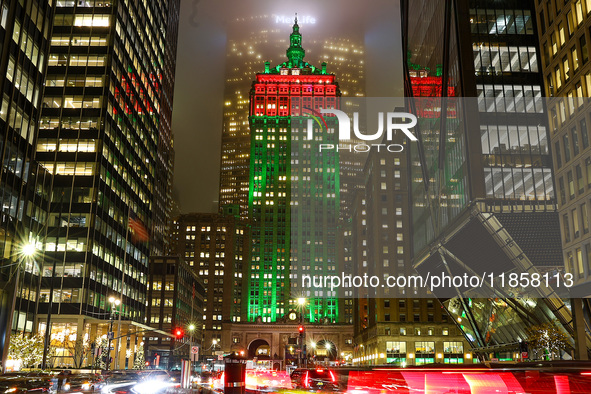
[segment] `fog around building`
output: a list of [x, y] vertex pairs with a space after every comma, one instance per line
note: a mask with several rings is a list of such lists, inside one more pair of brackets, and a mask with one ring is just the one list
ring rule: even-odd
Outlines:
[[[183, 212], [215, 212], [218, 198], [224, 87], [226, 67], [226, 55], [228, 38], [241, 34], [242, 24], [236, 20], [268, 15], [260, 20], [265, 24], [273, 23], [269, 28], [285, 30], [286, 50], [293, 19], [297, 11], [305, 49], [307, 40], [316, 39], [323, 40], [329, 37], [360, 37], [365, 44], [366, 64], [366, 95], [376, 97], [402, 97], [402, 63], [399, 1], [369, 0], [364, 2], [349, 0], [300, 1], [294, 2], [259, 0], [236, 1], [224, 0], [184, 0], [182, 4], [180, 19], [173, 121], [176, 154], [174, 196]], [[261, 72], [265, 59], [275, 65], [285, 61], [284, 51], [278, 58], [266, 59], [261, 58]], [[305, 59], [314, 63], [314, 53], [309, 53]], [[257, 25], [256, 21], [247, 26], [266, 27]], [[328, 70], [332, 69], [328, 60]]]

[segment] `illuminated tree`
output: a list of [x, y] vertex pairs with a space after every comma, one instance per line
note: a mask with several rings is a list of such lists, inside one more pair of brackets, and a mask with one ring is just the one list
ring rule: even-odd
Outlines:
[[108, 349], [107, 351], [108, 341], [106, 335], [96, 338], [94, 342], [94, 360], [93, 367], [96, 369], [106, 369], [106, 362], [108, 355]]
[[36, 335], [29, 337], [19, 334], [15, 334], [10, 337], [8, 360], [14, 361], [16, 363], [20, 363], [21, 367], [26, 368], [36, 367], [42, 363], [44, 344], [44, 340], [42, 336]]
[[570, 347], [569, 338], [559, 327], [558, 321], [553, 323], [545, 323], [531, 327], [528, 331], [528, 344], [530, 351], [534, 353], [534, 358], [542, 358], [551, 360], [560, 355], [562, 351]]
[[67, 348], [71, 355], [73, 359], [73, 364], [75, 368], [82, 368], [84, 361], [87, 357], [90, 352], [90, 345], [89, 341], [85, 338], [79, 338], [73, 343], [69, 342], [71, 346]]
[[134, 371], [135, 370], [141, 370], [145, 368], [145, 361], [144, 346], [142, 341], [137, 348], [135, 355], [133, 366]]
[[90, 352], [90, 342], [88, 338], [88, 334], [86, 334], [82, 337], [78, 337], [75, 326], [71, 327], [67, 325], [64, 329], [51, 333], [51, 348], [64, 349], [64, 352], [59, 356], [67, 358], [69, 355], [72, 359], [72, 364], [74, 368], [81, 368]]

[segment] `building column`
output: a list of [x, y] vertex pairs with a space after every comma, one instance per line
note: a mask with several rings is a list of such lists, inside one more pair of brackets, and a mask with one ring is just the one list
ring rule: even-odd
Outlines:
[[271, 337], [270, 350], [270, 356], [272, 360], [276, 360], [275, 359], [274, 355], [277, 354], [279, 359], [281, 356], [281, 352], [279, 348], [281, 344], [279, 330], [275, 331], [274, 330]]
[[130, 347], [132, 350], [131, 354], [128, 361], [128, 369], [133, 369], [134, 364], [135, 360], [135, 357], [137, 357], [137, 353], [139, 350], [139, 343], [137, 343], [137, 338], [135, 329], [129, 333], [130, 339], [129, 344], [130, 342]]
[[582, 298], [572, 298], [571, 301], [571, 306], [573, 315], [574, 327], [575, 353], [575, 360], [588, 360], [588, 356], [586, 344], [585, 319], [583, 312]]
[[[78, 360], [74, 360], [73, 364], [75, 367], [79, 359], [80, 365], [77, 367], [83, 366], [88, 364], [88, 362], [84, 363], [86, 358], [88, 361], [88, 355], [84, 355], [84, 329], [85, 323], [84, 315], [80, 315], [77, 320], [76, 337], [76, 342], [74, 351], [74, 355]], [[78, 349], [78, 342], [79, 340], [82, 346]], [[79, 351], [83, 354], [78, 354]]]
[[119, 361], [115, 363], [116, 368], [120, 370], [125, 369], [125, 364], [127, 345], [127, 337], [122, 335], [129, 335], [129, 324], [125, 323], [121, 323], [121, 327], [118, 331], [118, 335], [121, 337], [115, 342], [119, 345], [115, 347], [117, 351], [118, 349], [118, 354], [115, 355]]

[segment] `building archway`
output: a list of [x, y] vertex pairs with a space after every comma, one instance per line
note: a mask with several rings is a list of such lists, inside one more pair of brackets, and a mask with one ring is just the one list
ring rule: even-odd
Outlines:
[[315, 344], [314, 351], [315, 356], [317, 361], [324, 361], [327, 357], [329, 361], [334, 361], [338, 359], [338, 350], [335, 344], [331, 340], [322, 339]]
[[248, 355], [249, 359], [256, 357], [259, 359], [271, 359], [271, 349], [269, 344], [266, 340], [262, 339], [256, 339], [249, 344], [248, 349]]

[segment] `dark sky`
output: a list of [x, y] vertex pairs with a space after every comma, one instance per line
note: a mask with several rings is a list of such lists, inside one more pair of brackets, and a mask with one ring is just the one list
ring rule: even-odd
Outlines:
[[[221, 141], [226, 41], [226, 33], [236, 16], [246, 16], [262, 14], [301, 15], [312, 15], [318, 20], [313, 32], [321, 37], [325, 30], [333, 36], [342, 29], [344, 35], [348, 34], [348, 29], [356, 29], [364, 34], [366, 49], [366, 90], [368, 96], [379, 97], [402, 96], [402, 63], [399, 9], [398, 0], [303, 0], [293, 1], [243, 0], [182, 0], [179, 33], [173, 120], [176, 156], [173, 194], [183, 212], [213, 212], [217, 210]], [[306, 45], [305, 25], [301, 25], [304, 49]], [[268, 59], [274, 65], [286, 59]]]

